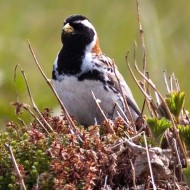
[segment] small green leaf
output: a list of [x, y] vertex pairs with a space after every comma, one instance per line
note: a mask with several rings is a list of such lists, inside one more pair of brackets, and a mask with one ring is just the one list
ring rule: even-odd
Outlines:
[[185, 98], [185, 92], [173, 92], [175, 93], [171, 93], [167, 99], [166, 97], [166, 102], [172, 114], [178, 119], [179, 116], [184, 104]]
[[190, 150], [190, 126], [186, 125], [188, 126], [179, 126], [181, 125], [177, 126], [178, 130], [179, 130], [179, 134], [181, 138], [184, 142], [188, 150], [189, 148]]
[[183, 171], [184, 176], [188, 186], [190, 189], [190, 165], [188, 164], [187, 168], [184, 168]]
[[147, 118], [147, 123], [151, 131], [153, 137], [155, 141], [155, 145], [160, 146], [161, 146], [161, 145], [165, 131], [170, 127], [171, 127], [171, 125], [170, 121], [169, 121], [165, 118], [157, 119], [159, 118], [149, 118], [148, 120]]

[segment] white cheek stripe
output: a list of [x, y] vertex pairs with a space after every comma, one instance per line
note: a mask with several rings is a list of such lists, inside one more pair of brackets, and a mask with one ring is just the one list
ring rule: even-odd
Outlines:
[[74, 23], [80, 23], [89, 28], [94, 29], [92, 30], [96, 33], [94, 26], [86, 19], [81, 21], [77, 21]]

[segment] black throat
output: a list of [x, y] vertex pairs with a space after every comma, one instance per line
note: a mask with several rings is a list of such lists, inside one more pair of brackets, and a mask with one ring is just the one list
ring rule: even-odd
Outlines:
[[85, 50], [85, 46], [76, 42], [72, 42], [75, 44], [70, 45], [64, 44], [61, 50], [58, 55], [57, 66], [57, 68], [56, 69], [59, 75], [74, 75], [80, 72], [81, 70], [82, 58], [83, 60]]
[[72, 32], [68, 32], [65, 30], [62, 31], [61, 40], [63, 45], [61, 50], [58, 55], [57, 63], [57, 67], [55, 69], [55, 66], [52, 75], [53, 79], [56, 79], [57, 74], [58, 75], [75, 75], [81, 72], [81, 69], [82, 61], [85, 55], [86, 48], [94, 39], [95, 33], [93, 29], [80, 22], [75, 22], [71, 20], [70, 21], [66, 21], [74, 28]]
[[58, 60], [57, 64], [58, 64], [57, 70], [60, 75], [63, 74], [70, 75], [74, 75], [80, 72], [81, 70], [82, 58], [83, 60], [84, 54], [84, 47], [78, 49], [63, 46], [61, 50], [58, 55]]
[[[58, 55], [57, 66], [56, 70], [59, 75], [75, 75], [81, 71], [82, 60], [83, 60], [85, 54], [86, 46], [90, 44], [93, 40], [95, 34], [94, 31], [88, 28], [81, 28], [86, 31], [83, 32], [79, 32], [75, 34], [65, 34], [63, 30], [61, 38], [63, 44], [62, 48]], [[53, 71], [53, 79], [55, 76], [55, 71]]]

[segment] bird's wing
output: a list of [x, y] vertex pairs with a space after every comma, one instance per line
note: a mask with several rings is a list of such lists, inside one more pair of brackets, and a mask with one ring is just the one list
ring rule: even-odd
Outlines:
[[[103, 54], [100, 54], [98, 60], [100, 60], [101, 67], [104, 69], [104, 73], [108, 74], [107, 75], [106, 80], [107, 78], [107, 83], [112, 85], [115, 90], [121, 93], [121, 89], [122, 89], [122, 91], [126, 98], [128, 104], [140, 117], [140, 111], [136, 102], [129, 87], [128, 86], [120, 72], [118, 71], [117, 67], [111, 59]], [[118, 78], [119, 80], [121, 82], [118, 82]], [[114, 70], [114, 66], [115, 68], [115, 73]], [[121, 86], [121, 88], [119, 87]]]

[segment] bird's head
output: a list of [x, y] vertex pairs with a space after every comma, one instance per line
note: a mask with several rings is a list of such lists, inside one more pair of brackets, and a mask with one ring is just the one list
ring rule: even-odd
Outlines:
[[65, 19], [63, 27], [61, 39], [64, 46], [68, 46], [72, 49], [85, 49], [85, 51], [94, 53], [99, 54], [101, 51], [99, 46], [98, 39], [96, 31], [94, 27], [89, 20], [85, 17], [81, 15], [72, 15]]

